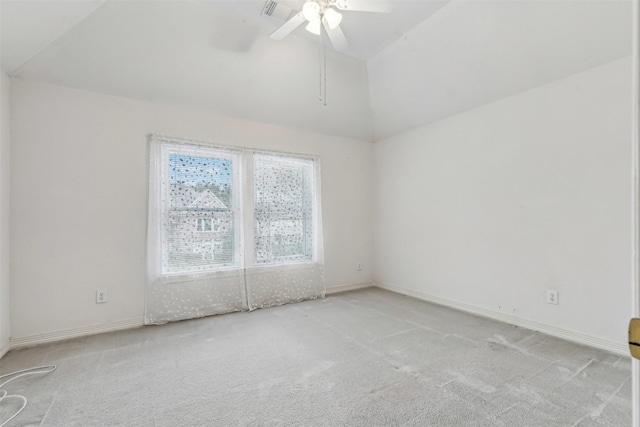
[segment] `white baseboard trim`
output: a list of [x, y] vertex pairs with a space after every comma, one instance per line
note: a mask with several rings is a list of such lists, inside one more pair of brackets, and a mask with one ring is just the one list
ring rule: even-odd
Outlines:
[[629, 356], [629, 349], [627, 344], [616, 342], [601, 338], [590, 336], [586, 334], [565, 329], [502, 313], [492, 310], [429, 294], [420, 291], [416, 291], [382, 283], [376, 281], [375, 286], [384, 289], [397, 293], [417, 298], [418, 299], [496, 320], [574, 342], [585, 345], [609, 351], [624, 356]]
[[0, 359], [10, 350], [11, 346], [11, 342], [9, 341], [1, 348], [0, 349]]
[[374, 282], [363, 282], [361, 283], [345, 284], [327, 288], [325, 293], [328, 295], [343, 292], [360, 289], [366, 288], [374, 286]]
[[45, 333], [11, 339], [10, 349], [14, 349], [24, 347], [33, 346], [39, 344], [57, 341], [84, 336], [138, 327], [143, 326], [144, 322], [144, 317], [138, 317], [130, 319], [117, 321], [58, 331], [49, 332]]

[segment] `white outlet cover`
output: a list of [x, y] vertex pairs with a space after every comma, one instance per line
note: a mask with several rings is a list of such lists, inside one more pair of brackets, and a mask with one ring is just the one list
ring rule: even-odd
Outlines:
[[548, 290], [547, 293], [547, 303], [557, 305], [559, 304], [558, 297], [558, 291], [552, 290]]
[[96, 302], [97, 304], [106, 303], [107, 301], [107, 291], [105, 290], [97, 290], [96, 293]]

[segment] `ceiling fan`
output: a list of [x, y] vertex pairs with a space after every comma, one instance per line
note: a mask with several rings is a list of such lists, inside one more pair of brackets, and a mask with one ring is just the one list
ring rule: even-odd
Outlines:
[[356, 11], [386, 13], [390, 12], [392, 6], [389, 0], [384, 1], [378, 0], [310, 0], [305, 2], [301, 10], [273, 32], [270, 36], [271, 39], [280, 40], [292, 32], [305, 22], [307, 31], [320, 36], [323, 27], [332, 45], [338, 51], [345, 50], [348, 46], [347, 41], [339, 25], [342, 19], [342, 14], [337, 10], [344, 11]]

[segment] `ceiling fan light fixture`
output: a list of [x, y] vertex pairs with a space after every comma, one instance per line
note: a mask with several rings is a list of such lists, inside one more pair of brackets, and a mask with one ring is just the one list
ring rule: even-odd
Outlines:
[[310, 21], [306, 27], [305, 26], [306, 30], [315, 35], [320, 35], [320, 28], [321, 30], [320, 24], [320, 20], [312, 20], [314, 21]]
[[304, 4], [302, 12], [304, 17], [310, 22], [319, 21], [320, 17], [320, 5], [314, 1], [308, 1]]
[[327, 8], [324, 13], [324, 18], [326, 22], [330, 29], [335, 29], [340, 23], [342, 19], [342, 14], [331, 8]]

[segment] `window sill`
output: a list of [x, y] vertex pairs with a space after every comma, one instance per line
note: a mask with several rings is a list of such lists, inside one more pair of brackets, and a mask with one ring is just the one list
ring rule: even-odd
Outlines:
[[160, 275], [159, 280], [161, 284], [172, 284], [185, 282], [200, 281], [211, 279], [218, 279], [239, 276], [243, 274], [250, 275], [262, 274], [277, 271], [311, 270], [321, 264], [315, 261], [304, 261], [306, 262], [294, 263], [271, 264], [265, 265], [257, 265], [249, 267], [239, 268], [234, 266], [219, 269], [196, 272], [182, 273], [168, 273]]

